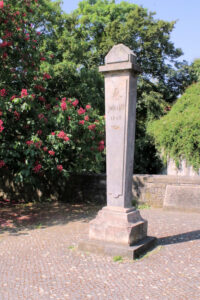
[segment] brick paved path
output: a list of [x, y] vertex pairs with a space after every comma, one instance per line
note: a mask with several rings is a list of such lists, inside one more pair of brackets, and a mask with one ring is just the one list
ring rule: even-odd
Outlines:
[[[84, 299], [114, 300], [134, 300], [157, 299], [182, 300], [187, 299], [191, 300], [200, 299], [200, 214], [190, 213], [170, 212], [154, 209], [147, 209], [141, 211], [143, 217], [149, 220], [149, 234], [158, 237], [159, 245], [150, 255], [134, 262], [129, 261], [115, 262], [111, 258], [89, 254], [84, 254], [77, 251], [76, 247], [79, 241], [87, 236], [88, 228], [88, 220], [94, 217], [96, 210], [85, 207], [71, 207], [62, 205], [61, 207], [57, 206], [56, 209], [48, 209], [48, 216], [43, 213], [37, 215], [32, 212], [33, 222], [25, 223], [30, 218], [29, 214], [18, 218], [18, 226], [13, 226], [4, 224], [0, 233], [0, 300], [36, 300], [65, 299], [80, 300]], [[20, 222], [28, 228], [19, 226]], [[16, 212], [13, 216], [18, 216]]]

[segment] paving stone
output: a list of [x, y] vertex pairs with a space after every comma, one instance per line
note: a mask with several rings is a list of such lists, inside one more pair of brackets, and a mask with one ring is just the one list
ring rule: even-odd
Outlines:
[[[147, 209], [141, 211], [142, 217], [148, 220], [148, 235], [156, 236], [158, 240], [158, 246], [148, 255], [134, 262], [126, 259], [121, 262], [114, 262], [112, 258], [100, 255], [83, 253], [76, 250], [80, 240], [86, 239], [88, 234], [88, 223], [91, 218], [89, 214], [83, 219], [83, 209], [76, 208], [74, 217], [69, 218], [70, 209], [64, 210], [62, 205], [58, 214], [42, 228], [31, 227], [15, 228], [15, 236], [11, 230], [0, 234], [0, 300], [33, 300], [66, 299], [81, 300], [90, 299], [111, 300], [115, 299], [120, 300], [158, 300], [185, 300], [199, 300], [200, 286], [200, 214], [164, 211], [159, 209]], [[73, 212], [74, 207], [70, 210]]]

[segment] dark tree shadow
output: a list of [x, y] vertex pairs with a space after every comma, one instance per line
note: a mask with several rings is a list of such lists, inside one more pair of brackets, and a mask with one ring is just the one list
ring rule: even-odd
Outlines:
[[27, 204], [1, 208], [0, 215], [0, 234], [7, 233], [11, 235], [26, 235], [25, 230], [31, 230], [39, 228], [46, 228], [52, 226], [61, 225], [65, 225], [71, 222], [83, 222], [87, 223], [95, 217], [97, 213], [102, 207], [102, 206], [94, 204], [69, 204], [58, 202], [51, 203], [37, 203], [35, 204], [31, 203]]
[[132, 193], [133, 205], [137, 205], [138, 203], [138, 199], [140, 199], [142, 192], [142, 190], [144, 186], [144, 184], [141, 179], [140, 176], [136, 175], [134, 175], [132, 181]]
[[160, 245], [168, 245], [173, 244], [182, 243], [190, 241], [199, 240], [200, 238], [200, 230], [194, 230], [196, 231], [192, 231], [175, 235], [171, 236], [164, 237], [160, 238], [157, 239], [157, 244]]
[[56, 182], [54, 181], [50, 181], [45, 178], [37, 178], [37, 180], [34, 184], [26, 183], [14, 182], [13, 175], [8, 172], [10, 171], [5, 171], [3, 172], [0, 168], [0, 207], [7, 202], [7, 204], [14, 205], [18, 203], [40, 202], [40, 203], [48, 200], [53, 201], [58, 201], [74, 203], [79, 203], [94, 202], [97, 204], [106, 203], [106, 174], [92, 174], [72, 175], [66, 180], [61, 179], [63, 178], [58, 178]]

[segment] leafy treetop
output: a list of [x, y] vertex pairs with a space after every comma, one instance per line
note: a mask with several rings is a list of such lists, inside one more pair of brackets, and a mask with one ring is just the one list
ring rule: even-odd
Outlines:
[[150, 123], [148, 129], [148, 133], [154, 138], [157, 148], [162, 155], [165, 163], [169, 157], [174, 159], [178, 165], [181, 159], [186, 159], [187, 163], [193, 166], [197, 171], [200, 167], [200, 124], [199, 120], [200, 102], [200, 82], [194, 84], [187, 88], [185, 92], [177, 101], [172, 108], [170, 112], [159, 120]]

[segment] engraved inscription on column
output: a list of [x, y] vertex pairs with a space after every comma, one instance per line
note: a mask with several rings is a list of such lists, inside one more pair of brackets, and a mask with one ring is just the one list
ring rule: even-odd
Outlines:
[[109, 84], [109, 91], [107, 91], [109, 96], [108, 100], [106, 104], [106, 129], [107, 137], [106, 135], [107, 155], [107, 175], [108, 173], [107, 183], [108, 195], [112, 195], [115, 199], [116, 198], [123, 195], [124, 171], [124, 166], [125, 146], [126, 148], [125, 142], [127, 106], [127, 86], [128, 82], [127, 78], [119, 78], [115, 77], [108, 80], [112, 80], [112, 84]]

